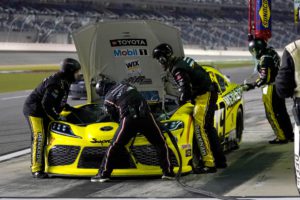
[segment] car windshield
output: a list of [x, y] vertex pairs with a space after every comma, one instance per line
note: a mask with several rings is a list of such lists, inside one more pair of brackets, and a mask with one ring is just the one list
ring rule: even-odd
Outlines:
[[104, 122], [108, 122], [111, 121], [110, 118], [105, 112], [102, 104], [88, 104], [76, 109], [70, 113], [67, 117], [67, 122], [78, 125], [86, 125], [94, 123]]
[[[103, 104], [98, 103], [100, 104], [87, 104], [81, 107], [76, 109], [70, 113], [67, 117], [67, 122], [77, 125], [84, 126], [95, 123], [106, 122], [110, 122], [112, 121], [109, 115], [105, 113], [105, 111], [103, 105]], [[162, 109], [162, 104], [161, 102], [157, 102], [149, 101], [149, 106], [152, 112], [156, 119], [160, 120], [164, 120], [169, 118], [175, 111], [178, 107], [178, 105], [173, 102], [166, 102], [165, 105], [165, 110]]]

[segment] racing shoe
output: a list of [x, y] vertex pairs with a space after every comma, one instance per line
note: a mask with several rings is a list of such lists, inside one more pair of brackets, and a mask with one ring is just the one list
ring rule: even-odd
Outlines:
[[227, 163], [225, 162], [221, 163], [216, 163], [216, 168], [227, 168]]
[[110, 180], [110, 177], [101, 175], [99, 174], [97, 174], [97, 175], [91, 178], [91, 182], [100, 182], [101, 183], [106, 182]]
[[273, 139], [275, 140], [271, 140], [270, 139], [269, 144], [284, 144], [288, 143], [288, 140], [280, 140], [277, 138]]
[[175, 179], [175, 175], [174, 172], [166, 172], [168, 173], [164, 173], [161, 178], [164, 180], [174, 180]]
[[32, 173], [33, 178], [44, 179], [42, 178], [46, 178], [49, 176], [47, 174], [41, 171], [36, 171], [38, 172], [32, 172]]
[[204, 167], [199, 170], [199, 174], [213, 173], [217, 172], [217, 168], [215, 167]]

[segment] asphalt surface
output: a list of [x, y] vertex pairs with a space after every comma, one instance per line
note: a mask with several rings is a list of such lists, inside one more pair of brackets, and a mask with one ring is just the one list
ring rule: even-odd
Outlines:
[[[191, 174], [185, 175], [181, 178], [185, 184], [195, 188], [200, 188], [221, 195], [239, 197], [269, 197], [273, 198], [286, 197], [298, 197], [298, 193], [295, 186], [293, 171], [293, 143], [289, 143], [284, 145], [269, 145], [267, 141], [274, 138], [273, 132], [265, 117], [263, 106], [261, 100], [261, 91], [257, 89], [244, 94], [245, 102], [245, 128], [243, 138], [240, 149], [227, 154], [228, 168], [220, 170], [214, 174], [203, 175]], [[145, 178], [114, 179], [110, 182], [102, 184], [100, 183], [91, 183], [89, 178], [54, 177], [49, 179], [39, 180], [31, 178], [30, 167], [30, 154], [26, 155], [2, 162], [0, 162], [0, 170], [1, 174], [0, 185], [0, 197], [9, 198], [34, 198], [38, 197], [49, 198], [148, 198], [199, 198], [204, 196], [197, 194], [187, 192], [174, 181], [162, 181], [159, 177]], [[22, 107], [25, 99], [31, 91], [23, 91], [11, 93], [0, 93], [0, 156], [23, 149], [29, 148], [30, 144], [30, 133], [24, 117], [22, 113]], [[252, 73], [252, 68], [248, 67], [222, 70], [224, 74], [230, 76], [231, 80], [238, 83], [242, 83], [244, 79]], [[290, 112], [292, 103], [289, 99], [286, 106]], [[68, 101], [72, 105], [79, 104], [84, 101]], [[49, 62], [55, 58], [44, 61], [45, 64]]]
[[[298, 194], [296, 189], [293, 174], [293, 143], [289, 143], [284, 145], [269, 145], [267, 141], [273, 139], [274, 135], [272, 130], [265, 117], [262, 103], [260, 100], [260, 89], [245, 93], [245, 128], [243, 138], [240, 149], [227, 154], [227, 158], [229, 167], [221, 170], [214, 174], [203, 175], [189, 174], [182, 177], [183, 182], [195, 188], [200, 188], [221, 195], [239, 197], [259, 196], [272, 197], [296, 197]], [[0, 197], [32, 198], [36, 197], [59, 198], [110, 198], [115, 197], [122, 198], [126, 197], [145, 198], [166, 198], [164, 197], [189, 198], [202, 197], [202, 195], [190, 193], [181, 188], [175, 181], [162, 181], [159, 177], [145, 178], [114, 179], [110, 182], [102, 184], [100, 183], [91, 183], [88, 178], [68, 178], [58, 177], [42, 180], [36, 180], [31, 177], [29, 166], [30, 166], [30, 155], [26, 155], [0, 163], [1, 174], [0, 185]], [[289, 110], [291, 107], [292, 103], [289, 99], [287, 104]], [[21, 124], [19, 120], [15, 125]]]

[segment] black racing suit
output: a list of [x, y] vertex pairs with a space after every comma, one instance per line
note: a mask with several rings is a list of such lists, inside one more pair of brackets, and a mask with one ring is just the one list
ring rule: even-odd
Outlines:
[[24, 104], [23, 108], [23, 112], [30, 127], [32, 133], [31, 142], [32, 147], [31, 156], [31, 160], [32, 164], [31, 168], [32, 172], [44, 171], [44, 148], [46, 144], [47, 133], [48, 125], [51, 120], [59, 120], [59, 113], [66, 107], [70, 106], [66, 104], [70, 85], [61, 72], [58, 72], [47, 78], [43, 80], [43, 82], [39, 84], [27, 98]]
[[[201, 150], [202, 148], [201, 154], [204, 166], [209, 167], [222, 166], [226, 165], [226, 159], [223, 152], [218, 136], [217, 132], [214, 126], [214, 113], [216, 108], [216, 104], [218, 96], [216, 85], [211, 80], [209, 73], [207, 72], [191, 58], [187, 57], [185, 58], [175, 58], [173, 62], [172, 66], [169, 70], [173, 76], [179, 88], [179, 92], [181, 93], [179, 100], [180, 104], [185, 103], [190, 100], [195, 106], [193, 116], [195, 121], [195, 125], [199, 126], [200, 130], [200, 135], [195, 135], [195, 138], [198, 138], [197, 142]], [[193, 133], [197, 134], [197, 130]]]
[[262, 87], [262, 97], [264, 105], [267, 118], [278, 140], [288, 140], [293, 138], [293, 130], [289, 115], [288, 115], [285, 103], [285, 99], [279, 97], [276, 91], [276, 87], [274, 83], [277, 75], [280, 63], [280, 58], [276, 51], [272, 48], [267, 48], [266, 52], [263, 55], [260, 59], [257, 69], [260, 77], [256, 82], [254, 86]]
[[169, 149], [162, 133], [158, 125], [150, 111], [147, 103], [138, 91], [134, 87], [124, 83], [120, 83], [113, 87], [105, 96], [104, 105], [109, 113], [115, 121], [120, 122], [120, 124], [102, 162], [99, 170], [99, 174], [104, 177], [109, 177], [115, 167], [114, 163], [118, 160], [118, 156], [123, 152], [125, 145], [129, 143], [131, 139], [135, 137], [137, 133], [143, 134], [152, 145], [156, 148], [158, 156], [160, 160], [160, 165], [164, 173], [173, 173], [173, 167], [171, 164]]

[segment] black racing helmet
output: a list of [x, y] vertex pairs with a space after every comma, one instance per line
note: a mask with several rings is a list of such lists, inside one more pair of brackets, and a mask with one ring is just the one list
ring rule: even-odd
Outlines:
[[110, 89], [117, 84], [116, 83], [116, 82], [109, 80], [101, 80], [97, 82], [96, 87], [96, 93], [100, 96], [105, 96]]
[[170, 58], [173, 54], [173, 50], [171, 46], [170, 45], [166, 43], [163, 43], [154, 48], [152, 54], [153, 58], [158, 60], [158, 62], [162, 64], [166, 69], [167, 66], [165, 65], [167, 65]]
[[267, 47], [267, 45], [266, 41], [262, 39], [257, 38], [255, 39], [254, 39], [250, 41], [248, 46], [249, 50], [249, 51], [256, 59], [260, 59], [263, 53]]
[[69, 82], [74, 82], [75, 80], [75, 76], [74, 74], [81, 69], [81, 67], [80, 63], [76, 60], [72, 58], [67, 58], [63, 60], [61, 66], [61, 70], [60, 70]]

